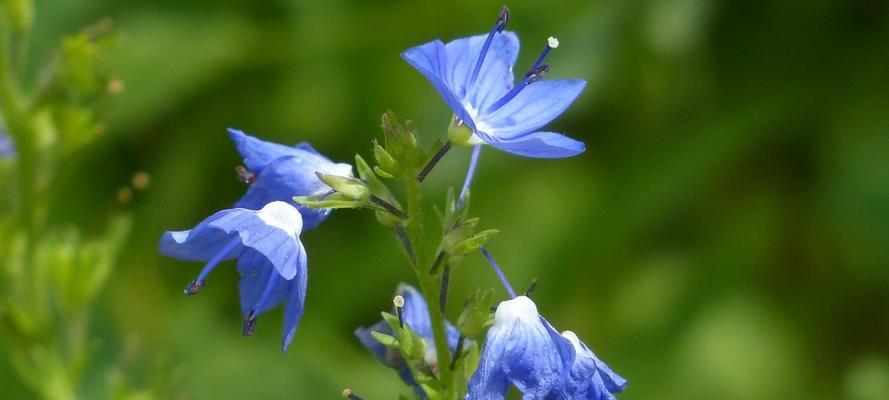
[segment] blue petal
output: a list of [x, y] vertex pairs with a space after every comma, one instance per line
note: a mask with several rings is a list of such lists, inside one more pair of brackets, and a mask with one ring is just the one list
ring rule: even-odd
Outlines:
[[447, 53], [447, 77], [446, 81], [458, 98], [462, 100], [464, 104], [470, 104], [477, 110], [484, 110], [512, 88], [514, 81], [512, 68], [516, 61], [520, 46], [517, 36], [511, 32], [505, 31], [494, 35], [474, 85], [469, 87], [471, 76], [488, 35], [479, 35], [452, 41], [445, 45]]
[[255, 137], [248, 135], [240, 130], [229, 128], [228, 133], [235, 145], [244, 162], [245, 166], [250, 170], [257, 173], [261, 172], [268, 164], [278, 158], [286, 156], [298, 156], [300, 152], [289, 146], [261, 140]]
[[246, 315], [252, 311], [257, 314], [261, 314], [277, 307], [283, 301], [288, 285], [293, 280], [276, 279], [268, 300], [257, 309], [253, 310], [259, 302], [273, 274], [277, 274], [276, 270], [261, 254], [254, 252], [248, 252], [238, 259], [238, 270], [242, 278], [238, 283], [242, 315]]
[[294, 157], [295, 162], [312, 172], [319, 171], [330, 174], [351, 176], [351, 167], [347, 164], [335, 163], [321, 154], [306, 142], [301, 142], [293, 147], [261, 140], [246, 134], [242, 131], [229, 128], [228, 132], [247, 168], [253, 172], [260, 173], [271, 163], [281, 157]]
[[[235, 234], [240, 238], [241, 246], [227, 255], [224, 260], [241, 256], [244, 251], [254, 251], [260, 254], [287, 280], [293, 279], [297, 271], [294, 262], [303, 250], [301, 244], [296, 236], [300, 227], [294, 228], [298, 231], [293, 236], [280, 227], [270, 225], [258, 215], [261, 211], [236, 208], [218, 212], [202, 222], [191, 231], [168, 231], [163, 234], [159, 247], [160, 253], [174, 258], [192, 261], [206, 261], [217, 255]], [[297, 210], [287, 205], [291, 210], [299, 218]], [[275, 202], [266, 206], [281, 205], [285, 203]]]
[[282, 352], [286, 350], [292, 341], [304, 311], [305, 305], [305, 299], [307, 288], [307, 258], [304, 250], [297, 262], [297, 274], [293, 280], [289, 281], [285, 300], [284, 319], [284, 328], [282, 343]]
[[411, 48], [401, 54], [404, 59], [428, 79], [444, 99], [447, 105], [451, 108], [455, 115], [463, 121], [475, 132], [475, 123], [474, 123], [456, 95], [452, 88], [448, 83], [449, 76], [448, 65], [448, 53], [443, 42], [436, 40], [425, 44]]
[[485, 133], [500, 139], [506, 139], [534, 131], [546, 125], [566, 110], [582, 91], [585, 86], [586, 82], [582, 80], [544, 80], [529, 85], [505, 105], [495, 111], [480, 118], [489, 128]]
[[563, 395], [564, 380], [574, 359], [574, 351], [570, 343], [559, 335], [547, 322], [540, 317], [532, 301], [523, 295], [503, 303], [498, 306], [494, 324], [487, 334], [487, 338], [478, 368], [470, 379], [468, 399], [503, 399], [510, 384], [514, 385], [524, 394], [523, 398], [538, 399]]
[[541, 131], [510, 139], [488, 141], [489, 144], [501, 150], [518, 155], [533, 158], [562, 158], [574, 156], [585, 151], [585, 147], [584, 143], [558, 133]]
[[16, 156], [16, 150], [11, 138], [0, 124], [0, 158], [11, 158]]
[[293, 148], [306, 151], [319, 156], [324, 157], [321, 153], [316, 150], [310, 143], [306, 141], [302, 141], [293, 146], [295, 147]]
[[606, 364], [600, 360], [596, 356], [573, 332], [567, 331], [561, 333], [573, 347], [576, 352], [576, 357], [570, 373], [570, 378], [567, 390], [575, 398], [594, 400], [612, 400], [616, 398], [612, 394], [622, 392], [625, 388], [627, 383], [625, 379], [616, 374], [608, 368]]
[[[412, 286], [405, 284], [401, 284], [397, 292], [405, 298], [405, 304], [403, 314], [404, 322], [419, 336], [423, 338], [430, 344], [434, 344], [434, 335], [428, 313], [428, 306], [421, 292]], [[449, 348], [453, 351], [459, 338], [459, 331], [452, 325], [446, 321], [446, 332]], [[434, 346], [430, 345], [428, 350], [434, 350]]]
[[[296, 207], [302, 215], [305, 229], [311, 229], [323, 222], [330, 213], [330, 209], [321, 209], [306, 207], [293, 202], [293, 196], [308, 196], [322, 194], [331, 189], [315, 175], [316, 170], [305, 166], [299, 157], [286, 156], [277, 159], [270, 163], [257, 177], [255, 181], [251, 184], [246, 193], [235, 205], [235, 207], [251, 209], [258, 209], [273, 201], [284, 201]], [[324, 172], [328, 172], [331, 168], [327, 168]]]

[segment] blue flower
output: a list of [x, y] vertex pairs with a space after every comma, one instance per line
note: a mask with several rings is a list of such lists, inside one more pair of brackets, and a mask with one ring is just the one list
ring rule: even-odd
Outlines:
[[335, 163], [319, 153], [306, 142], [302, 142], [293, 147], [261, 140], [234, 129], [229, 129], [228, 132], [245, 164], [251, 185], [246, 193], [234, 206], [239, 208], [258, 209], [273, 201], [285, 201], [298, 208], [302, 216], [305, 229], [312, 229], [322, 222], [330, 213], [331, 209], [320, 209], [305, 207], [292, 201], [293, 196], [304, 196], [321, 195], [331, 190], [316, 176], [316, 172], [342, 176], [352, 176], [352, 169], [349, 164]]
[[185, 294], [195, 294], [206, 284], [208, 275], [221, 261], [237, 259], [237, 268], [241, 278], [239, 285], [242, 312], [244, 316], [243, 335], [251, 335], [259, 315], [272, 309], [283, 303], [285, 311], [282, 351], [286, 350], [291, 342], [304, 309], [307, 278], [307, 255], [299, 237], [303, 227], [303, 220], [298, 210], [289, 204], [281, 201], [274, 201], [257, 210], [238, 208], [219, 211], [203, 221], [191, 230], [181, 231], [168, 231], [163, 234], [158, 248], [162, 254], [181, 260], [206, 262], [205, 266], [196, 279], [189, 283], [185, 290]]
[[429, 80], [455, 114], [458, 125], [463, 124], [471, 130], [471, 136], [467, 135], [466, 144], [486, 143], [506, 152], [533, 158], [558, 158], [574, 156], [584, 151], [585, 147], [583, 143], [557, 133], [539, 130], [565, 111], [586, 86], [584, 80], [540, 80], [550, 67], [543, 63], [550, 51], [558, 46], [558, 40], [551, 37], [541, 55], [519, 82], [514, 84], [512, 68], [519, 52], [519, 41], [515, 34], [504, 30], [508, 17], [505, 7], [491, 33], [454, 40], [446, 44], [438, 40], [411, 48], [402, 53], [402, 57]]
[[[405, 303], [402, 317], [405, 324], [426, 342], [426, 349], [425, 362], [435, 370], [437, 363], [437, 356], [434, 344], [433, 332], [428, 313], [428, 307], [421, 292], [407, 284], [400, 284], [396, 293], [404, 297]], [[372, 337], [371, 332], [374, 331], [389, 335], [394, 334], [386, 321], [382, 320], [371, 326], [364, 328], [358, 328], [354, 333], [363, 346], [369, 350], [382, 362], [387, 366], [397, 371], [399, 375], [405, 383], [414, 387], [417, 393], [425, 397], [423, 390], [415, 381], [405, 361], [397, 350], [384, 346]], [[459, 332], [450, 323], [446, 323], [446, 330], [448, 345], [452, 353], [456, 348], [459, 337]]]
[[498, 400], [504, 398], [511, 384], [515, 386], [523, 393], [523, 399], [565, 398], [565, 376], [568, 376], [575, 358], [575, 352], [570, 342], [564, 338], [546, 321], [540, 316], [534, 303], [527, 296], [519, 296], [514, 299], [502, 302], [497, 308], [494, 324], [487, 333], [485, 346], [477, 369], [471, 378], [469, 384], [468, 400]]
[[616, 400], [614, 394], [621, 392], [626, 388], [627, 381], [615, 373], [603, 362], [572, 332], [567, 330], [561, 333], [574, 347], [576, 355], [570, 374], [567, 391], [571, 399], [604, 400]]

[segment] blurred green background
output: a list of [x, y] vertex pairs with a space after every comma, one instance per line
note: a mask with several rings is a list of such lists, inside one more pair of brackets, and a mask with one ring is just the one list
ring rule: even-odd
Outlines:
[[[473, 209], [485, 226], [503, 230], [490, 247], [516, 287], [540, 280], [534, 296], [542, 313], [558, 328], [574, 330], [630, 384], [622, 399], [888, 399], [889, 387], [889, 3], [875, 0], [747, 1], [699, 0], [511, 1], [511, 25], [525, 44], [516, 71], [529, 66], [549, 35], [558, 36], [563, 44], [550, 58], [553, 78], [581, 77], [590, 82], [583, 96], [551, 127], [587, 142], [587, 152], [573, 159], [552, 161], [525, 159], [485, 149], [473, 193]], [[290, 351], [279, 353], [281, 310], [262, 317], [254, 337], [242, 339], [234, 267], [219, 268], [200, 295], [188, 298], [181, 292], [201, 266], [159, 257], [155, 245], [163, 229], [187, 229], [209, 214], [232, 204], [244, 190], [232, 171], [240, 161], [224, 130], [235, 126], [263, 138], [290, 143], [307, 140], [336, 160], [349, 161], [357, 151], [367, 156], [385, 108], [414, 121], [427, 144], [444, 135], [449, 112], [429, 83], [399, 58], [400, 51], [435, 38], [449, 39], [488, 31], [502, 1], [351, 1], [39, 0], [32, 51], [33, 66], [47, 58], [60, 37], [109, 16], [122, 36], [113, 61], [125, 88], [110, 107], [107, 136], [65, 169], [63, 183], [54, 191], [66, 200], [50, 214], [53, 221], [91, 228], [104, 218], [117, 190], [138, 170], [149, 173], [153, 185], [127, 206], [134, 216], [134, 232], [95, 313], [95, 367], [83, 392], [107, 378], [101, 365], [120, 364], [128, 380], [185, 399], [258, 398], [336, 398], [345, 386], [369, 400], [409, 393], [392, 371], [382, 368], [351, 336], [356, 327], [374, 323], [389, 305], [396, 283], [413, 279], [392, 235], [376, 224], [371, 213], [339, 211], [321, 228], [303, 235], [310, 256], [307, 310]], [[449, 315], [455, 319], [462, 296], [476, 287], [500, 287], [481, 257], [468, 257], [454, 273]], [[461, 149], [450, 153], [428, 181], [427, 199], [441, 201], [447, 185], [460, 186], [470, 152]], [[15, 394], [15, 381], [1, 368], [2, 382]]]

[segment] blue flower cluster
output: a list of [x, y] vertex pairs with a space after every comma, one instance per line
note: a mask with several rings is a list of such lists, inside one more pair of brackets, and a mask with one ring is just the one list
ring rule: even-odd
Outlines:
[[[331, 209], [309, 208], [293, 202], [293, 196], [314, 196], [325, 200], [332, 189], [319, 178], [319, 174], [353, 178], [351, 165], [334, 163], [305, 143], [290, 146], [264, 141], [230, 128], [229, 135], [244, 161], [238, 175], [251, 186], [232, 208], [215, 213], [190, 230], [165, 232], [160, 239], [160, 252], [176, 259], [205, 262], [198, 276], [185, 287], [185, 294], [193, 295], [206, 285], [209, 274], [223, 261], [237, 260], [244, 336], [252, 335], [258, 316], [282, 304], [285, 310], [282, 352], [289, 346], [304, 310], [307, 285], [307, 253], [300, 239], [303, 231], [317, 227], [330, 215]], [[584, 151], [584, 143], [557, 133], [539, 130], [563, 113], [586, 86], [583, 80], [542, 80], [551, 67], [543, 62], [559, 42], [549, 37], [543, 52], [517, 83], [511, 73], [520, 48], [516, 34], [504, 30], [510, 14], [504, 7], [491, 32], [445, 43], [437, 40], [406, 50], [401, 56], [429, 80], [455, 114], [449, 139], [454, 144], [475, 146], [458, 204], [462, 205], [471, 184], [483, 144], [521, 156], [537, 158], [558, 158], [574, 156]], [[612, 371], [571, 331], [559, 332], [538, 313], [536, 304], [526, 295], [517, 296], [485, 247], [480, 248], [505, 286], [510, 298], [497, 306], [493, 324], [487, 332], [479, 363], [469, 381], [467, 400], [503, 399], [512, 386], [523, 392], [523, 399], [574, 399], [609, 400], [626, 387], [627, 381]], [[398, 309], [400, 321], [426, 343], [425, 363], [432, 372], [448, 366], [439, 366], [428, 305], [418, 290], [403, 283], [397, 290], [405, 304]], [[392, 369], [423, 398], [426, 394], [397, 348], [382, 345], [371, 333], [394, 334], [388, 322], [384, 321], [354, 331], [358, 340], [384, 364]], [[465, 339], [454, 326], [446, 322], [447, 349], [457, 351]], [[348, 182], [362, 186], [369, 181], [353, 179]], [[0, 135], [0, 152], [5, 139]]]
[[232, 208], [215, 213], [190, 230], [165, 232], [160, 241], [159, 249], [162, 254], [182, 260], [207, 262], [198, 276], [186, 286], [185, 293], [189, 295], [195, 294], [206, 285], [208, 276], [220, 262], [237, 259], [237, 271], [241, 277], [239, 288], [242, 312], [244, 319], [242, 331], [245, 337], [252, 334], [259, 315], [283, 304], [285, 311], [282, 351], [286, 350], [292, 340], [305, 306], [307, 283], [307, 253], [300, 240], [302, 230], [315, 228], [328, 217], [330, 210], [307, 208], [292, 202], [293, 196], [309, 196], [323, 194], [331, 189], [316, 176], [316, 172], [352, 177], [351, 165], [334, 163], [304, 142], [291, 147], [261, 140], [230, 128], [229, 133], [247, 169], [241, 169], [242, 177], [251, 183], [247, 192]]

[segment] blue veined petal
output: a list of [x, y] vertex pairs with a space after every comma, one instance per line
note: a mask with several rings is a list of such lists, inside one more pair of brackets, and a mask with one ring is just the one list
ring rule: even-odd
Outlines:
[[262, 171], [268, 164], [278, 158], [286, 156], [298, 156], [299, 152], [295, 148], [280, 144], [261, 140], [255, 137], [248, 135], [240, 130], [229, 128], [228, 133], [235, 145], [244, 162], [245, 166], [252, 171], [258, 173]]
[[514, 299], [502, 302], [498, 307], [494, 324], [489, 331], [478, 368], [470, 379], [468, 400], [498, 400], [503, 399], [510, 385], [516, 386], [526, 399], [538, 399], [558, 397], [564, 397], [564, 377], [568, 374], [575, 355], [571, 344], [557, 333], [539, 314], [533, 302], [525, 296], [519, 296]]
[[307, 258], [304, 250], [297, 262], [297, 274], [294, 279], [288, 282], [288, 286], [285, 300], [284, 319], [282, 346], [282, 352], [286, 350], [292, 341], [304, 311], [305, 307], [305, 299], [307, 288]]
[[271, 163], [281, 157], [294, 157], [294, 162], [313, 172], [318, 171], [330, 174], [346, 176], [352, 176], [351, 168], [348, 164], [336, 163], [321, 154], [306, 142], [301, 142], [292, 147], [276, 143], [265, 141], [249, 135], [240, 130], [229, 128], [228, 132], [244, 162], [245, 166], [254, 173], [261, 173]]
[[[302, 216], [304, 229], [312, 229], [325, 220], [332, 210], [306, 207], [293, 203], [292, 196], [307, 196], [323, 194], [331, 189], [317, 177], [315, 169], [306, 168], [304, 164], [300, 162], [298, 157], [286, 156], [277, 159], [272, 162], [261, 172], [250, 186], [245, 194], [234, 206], [239, 208], [258, 209], [273, 201], [285, 201], [296, 207]], [[339, 172], [328, 169], [323, 173]], [[347, 174], [351, 177], [351, 166]], [[335, 165], [346, 165], [344, 164], [331, 164]]]
[[475, 131], [475, 124], [448, 82], [449, 78], [448, 63], [448, 53], [444, 44], [439, 39], [431, 42], [408, 49], [401, 54], [404, 59], [412, 66], [425, 76], [429, 80], [444, 99], [447, 105], [451, 108], [455, 115]]
[[510, 139], [497, 140], [487, 142], [494, 147], [507, 152], [527, 157], [536, 158], [564, 158], [574, 156], [585, 151], [585, 145], [584, 143], [558, 133], [541, 131]]
[[485, 133], [503, 139], [514, 137], [536, 130], [546, 125], [565, 111], [584, 89], [586, 82], [582, 80], [543, 80], [527, 86], [510, 101], [495, 111], [479, 118], [488, 128]]
[[462, 100], [463, 104], [471, 104], [474, 109], [482, 111], [513, 87], [514, 79], [512, 68], [516, 61], [520, 46], [518, 38], [513, 32], [504, 31], [494, 35], [490, 46], [483, 62], [475, 83], [472, 87], [468, 87], [470, 78], [475, 67], [481, 50], [488, 34], [480, 35], [454, 40], [445, 45], [447, 52], [447, 76], [446, 81], [453, 91], [458, 99]]
[[622, 392], [626, 387], [627, 381], [615, 373], [603, 362], [571, 331], [564, 331], [562, 334], [573, 346], [577, 356], [571, 369], [570, 378], [567, 390], [575, 399], [602, 400], [615, 400], [614, 393]]
[[321, 153], [316, 150], [310, 143], [306, 141], [302, 141], [293, 146], [294, 148], [306, 151], [319, 156], [324, 157]]
[[159, 247], [160, 253], [175, 258], [192, 261], [207, 261], [217, 256], [236, 234], [242, 245], [229, 253], [223, 260], [231, 259], [240, 256], [246, 251], [256, 251], [268, 260], [285, 280], [293, 279], [297, 271], [294, 262], [303, 250], [298, 237], [302, 229], [302, 219], [298, 211], [292, 206], [283, 202], [277, 201], [268, 204], [260, 210], [252, 210], [237, 208], [218, 212], [203, 221], [193, 229], [188, 231], [168, 231], [163, 234]]
[[287, 286], [292, 280], [277, 279], [273, 281], [267, 300], [260, 305], [260, 301], [265, 292], [273, 274], [277, 274], [276, 270], [260, 253], [252, 252], [244, 255], [238, 259], [238, 272], [242, 276], [238, 284], [242, 314], [246, 316], [252, 312], [259, 315], [277, 307], [283, 301], [287, 290]]

